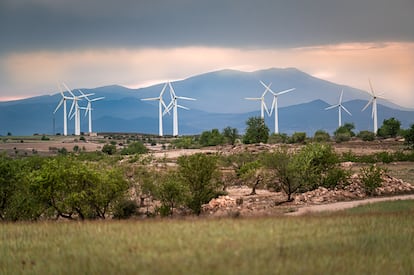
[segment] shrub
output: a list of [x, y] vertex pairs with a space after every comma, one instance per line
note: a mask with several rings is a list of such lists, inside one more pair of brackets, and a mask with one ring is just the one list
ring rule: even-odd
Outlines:
[[325, 132], [327, 131], [321, 130], [317, 130], [314, 135], [314, 141], [319, 142], [326, 142], [330, 141], [330, 137], [329, 133]]
[[269, 136], [268, 143], [270, 144], [287, 143], [288, 139], [288, 138], [287, 134], [281, 133], [283, 134], [279, 134], [273, 133]]
[[304, 132], [295, 132], [289, 140], [290, 143], [305, 143], [306, 137], [306, 133]]
[[376, 166], [372, 165], [368, 168], [361, 168], [360, 173], [361, 173], [360, 178], [362, 184], [365, 191], [367, 195], [372, 195], [375, 193], [375, 189], [381, 186], [382, 184], [382, 174], [384, 173], [384, 169]]
[[184, 202], [188, 191], [185, 185], [181, 182], [177, 175], [172, 173], [166, 176], [161, 182], [156, 191], [156, 197], [161, 201], [161, 205], [160, 212], [161, 216], [166, 216], [173, 215], [173, 210]]
[[214, 146], [222, 144], [224, 144], [224, 136], [220, 133], [218, 129], [213, 129], [210, 131], [203, 131], [200, 137], [199, 142], [201, 146]]
[[44, 135], [42, 135], [41, 139], [42, 141], [46, 141], [50, 140], [50, 138]]
[[113, 218], [116, 219], [127, 219], [136, 214], [136, 211], [138, 207], [136, 202], [135, 200], [131, 200], [123, 199], [114, 205], [113, 212]]
[[393, 117], [387, 120], [386, 118], [383, 122], [383, 124], [378, 130], [378, 136], [383, 137], [396, 137], [400, 130], [401, 122]]
[[366, 131], [360, 131], [358, 135], [358, 137], [362, 139], [364, 141], [371, 141], [375, 140], [375, 133], [371, 132], [372, 131], [368, 131], [364, 130]]
[[102, 148], [102, 152], [108, 154], [108, 155], [112, 155], [116, 153], [116, 146], [112, 144], [105, 144]]
[[137, 141], [131, 143], [126, 147], [121, 150], [121, 154], [124, 155], [143, 154], [147, 152], [148, 152], [148, 150], [142, 142]]
[[339, 133], [335, 134], [335, 141], [338, 143], [349, 141], [351, 138], [351, 134], [349, 133]]

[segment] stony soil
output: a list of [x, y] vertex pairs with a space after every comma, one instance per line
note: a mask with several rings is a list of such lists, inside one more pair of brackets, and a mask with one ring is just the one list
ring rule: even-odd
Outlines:
[[[362, 186], [358, 174], [353, 174], [350, 179], [350, 184], [333, 189], [329, 189], [321, 187], [315, 190], [308, 192], [294, 195], [294, 200], [291, 202], [286, 202], [286, 195], [281, 192], [271, 192], [267, 190], [256, 190], [257, 195], [250, 195], [252, 189], [245, 186], [227, 188], [228, 194], [212, 200], [207, 204], [203, 205], [203, 215], [208, 216], [218, 217], [259, 216], [264, 216], [281, 215], [295, 213], [301, 214], [311, 212], [314, 207], [316, 211], [321, 211], [338, 210], [365, 202], [369, 202], [374, 198], [368, 196], [365, 192]], [[391, 199], [397, 195], [414, 193], [414, 186], [401, 180], [384, 174], [382, 186], [376, 189], [374, 196]], [[346, 204], [335, 204], [339, 202], [351, 202]], [[403, 197], [414, 199], [414, 195]], [[324, 207], [319, 206], [324, 205]]]

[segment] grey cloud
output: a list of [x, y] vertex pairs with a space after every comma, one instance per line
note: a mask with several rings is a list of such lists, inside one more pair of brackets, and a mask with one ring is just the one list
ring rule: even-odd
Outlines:
[[351, 42], [414, 41], [414, 15], [414, 0], [349, 0], [345, 1], [323, 0], [304, 1], [262, 0], [255, 1], [247, 0], [211, 0], [207, 1], [179, 0], [163, 1], [159, 0], [145, 1], [125, 0], [121, 1], [95, 0], [80, 1], [46, 0], [2, 0], [0, 4], [0, 52], [50, 49], [63, 50], [61, 49], [124, 47], [160, 47], [204, 45], [209, 46], [242, 47], [281, 47], [317, 45], [330, 43]]

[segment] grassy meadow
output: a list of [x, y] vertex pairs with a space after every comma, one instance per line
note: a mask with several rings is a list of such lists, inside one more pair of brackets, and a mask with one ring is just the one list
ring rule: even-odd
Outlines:
[[414, 274], [414, 201], [396, 201], [364, 206], [355, 209], [322, 215], [312, 215], [308, 216], [243, 219], [187, 219], [183, 220], [167, 219], [116, 221], [72, 222], [0, 223], [0, 274]]

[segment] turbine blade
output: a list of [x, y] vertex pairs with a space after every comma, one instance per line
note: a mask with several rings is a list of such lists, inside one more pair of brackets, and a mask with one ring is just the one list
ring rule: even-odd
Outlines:
[[167, 85], [167, 83], [165, 83], [160, 94], [160, 99], [162, 97], [166, 89]]
[[174, 90], [170, 82], [168, 82], [168, 83], [170, 90], [170, 94], [172, 99], [176, 97], [175, 91]]
[[353, 115], [342, 105], [340, 105], [340, 109], [341, 108], [345, 111], [351, 116]]
[[181, 108], [187, 110], [191, 110], [189, 108], [181, 105], [177, 105], [178, 108]]
[[368, 81], [369, 79], [369, 83], [372, 95], [375, 96], [374, 90], [373, 89], [372, 84], [369, 78]]
[[258, 100], [263, 100], [260, 98], [244, 98], [247, 100], [253, 100], [257, 101]]
[[325, 110], [329, 110], [335, 108], [339, 106], [342, 106], [338, 104], [337, 105], [333, 105], [326, 108], [325, 109]]
[[372, 103], [373, 99], [374, 98], [371, 98], [362, 110], [363, 112], [366, 108], [367, 109], [368, 106]]
[[91, 100], [88, 101], [91, 102], [92, 102], [104, 99], [106, 97], [98, 97], [100, 98], [95, 98]]
[[72, 97], [76, 97], [75, 96], [69, 88], [65, 83], [62, 83], [62, 84], [65, 88], [72, 96]]
[[166, 105], [164, 101], [163, 101], [161, 97], [160, 102], [164, 108], [165, 109], [163, 113], [163, 115], [165, 111], [167, 113], [170, 114], [169, 110]]
[[197, 99], [186, 97], [179, 96], [176, 98], [186, 100], [190, 100], [194, 101]]
[[290, 88], [292, 89], [285, 90], [278, 93], [276, 94], [279, 95], [284, 94], [292, 91], [296, 89], [294, 88]]
[[146, 98], [140, 100], [142, 101], [151, 101], [158, 100], [161, 98], [157, 97], [155, 98]]
[[[262, 102], [263, 106], [265, 110], [269, 117], [270, 116], [272, 115], [270, 114], [265, 102], [263, 100]], [[272, 103], [273, 105], [273, 100]]]
[[343, 96], [343, 88], [340, 95], [339, 104], [339, 106], [342, 102]]
[[72, 114], [72, 111], [75, 105], [75, 102], [77, 101], [73, 100], [69, 113], [70, 114]]
[[53, 113], [55, 114], [59, 108], [63, 103], [64, 102], [64, 98], [62, 98], [56, 108]]

